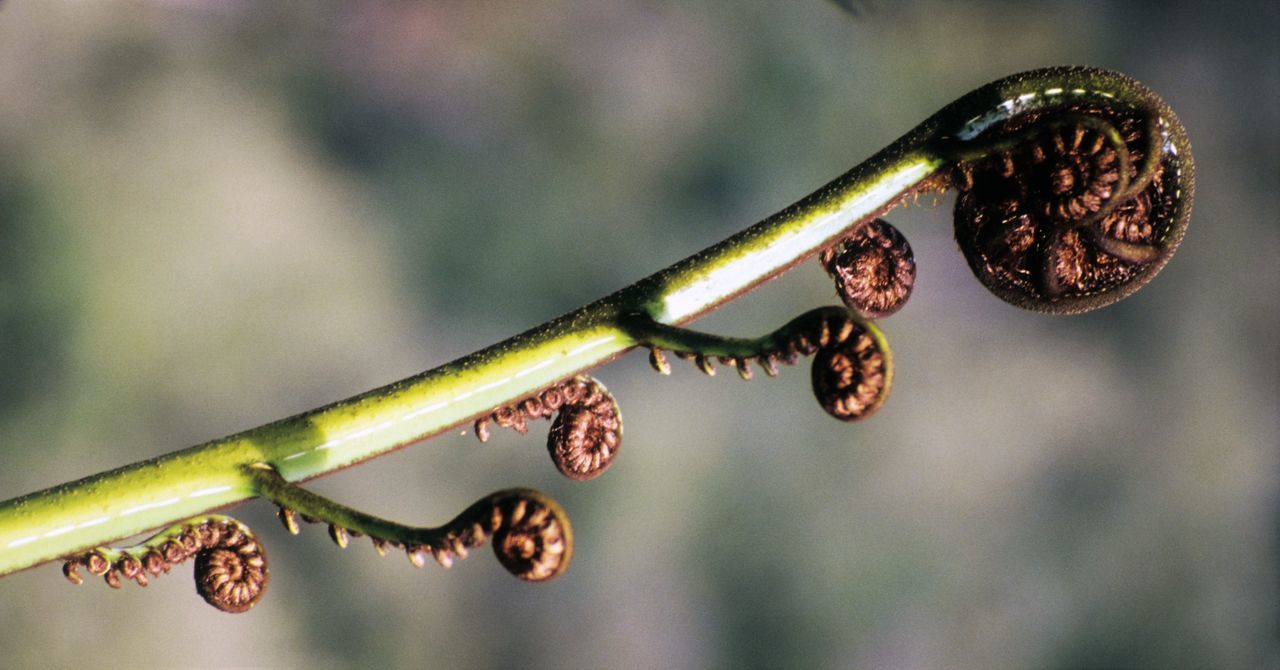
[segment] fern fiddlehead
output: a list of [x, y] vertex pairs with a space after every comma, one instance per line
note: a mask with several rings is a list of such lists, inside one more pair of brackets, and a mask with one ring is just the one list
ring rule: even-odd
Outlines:
[[632, 331], [651, 351], [650, 363], [663, 375], [671, 372], [663, 351], [668, 350], [680, 357], [691, 359], [705, 374], [714, 375], [716, 363], [734, 367], [745, 381], [751, 379], [750, 364], [758, 363], [769, 376], [776, 376], [778, 362], [794, 365], [800, 356], [813, 355], [813, 391], [821, 406], [832, 416], [847, 421], [861, 420], [873, 414], [887, 398], [892, 384], [893, 366], [892, 354], [882, 332], [872, 323], [837, 306], [810, 310], [767, 335], [754, 339], [727, 338], [658, 323], [640, 315], [634, 315], [628, 323]]
[[611, 393], [598, 381], [587, 375], [579, 375], [510, 404], [502, 406], [475, 420], [473, 426], [476, 437], [483, 443], [489, 439], [489, 422], [525, 434], [529, 421], [555, 416], [547, 441], [548, 451], [556, 468], [568, 478], [579, 481], [590, 480], [602, 474], [612, 463], [620, 447], [622, 432], [621, 412]]
[[[526, 420], [559, 414], [551, 442], [563, 444], [568, 476], [581, 479], [604, 470], [617, 452], [621, 426], [616, 402], [581, 373], [638, 346], [649, 347], [654, 368], [670, 370], [663, 350], [691, 359], [710, 375], [719, 362], [750, 378], [752, 362], [773, 375], [779, 362], [814, 353], [813, 388], [825, 410], [840, 419], [864, 418], [883, 404], [891, 385], [894, 359], [877, 326], [840, 307], [809, 312], [769, 336], [755, 339], [723, 338], [684, 330], [681, 326], [816, 254], [840, 281], [845, 302], [863, 316], [891, 314], [911, 292], [914, 264], [900, 235], [870, 223], [914, 193], [956, 187], [956, 237], [969, 264], [982, 283], [1000, 298], [1025, 308], [1052, 313], [1078, 312], [1111, 303], [1142, 287], [1166, 264], [1186, 232], [1195, 172], [1186, 135], [1173, 112], [1154, 93], [1122, 74], [1089, 68], [1049, 68], [1015, 75], [989, 84], [950, 104], [877, 154], [793, 205], [732, 237], [596, 302], [476, 353], [382, 388], [239, 434], [0, 503], [0, 575], [61, 558], [105, 574], [139, 574], [137, 553], [87, 555], [94, 547], [259, 496], [331, 524], [339, 545], [357, 531], [385, 543], [414, 541], [452, 559], [484, 533], [504, 547], [504, 562], [541, 579], [559, 574], [572, 550], [567, 522], [551, 501], [532, 491], [506, 497], [500, 519], [470, 533], [400, 527], [318, 500], [293, 484], [364, 461], [458, 426], [473, 424], [482, 438], [488, 421], [520, 429]], [[228, 562], [212, 561], [213, 591], [237, 591]], [[586, 389], [587, 402], [565, 402], [563, 392]], [[538, 519], [529, 526], [501, 526], [512, 519]], [[529, 499], [538, 511], [527, 517]]]
[[68, 580], [77, 585], [84, 581], [77, 571], [82, 565], [90, 574], [102, 576], [110, 587], [120, 589], [122, 579], [131, 580], [144, 587], [149, 583], [148, 574], [154, 577], [168, 572], [176, 565], [194, 557], [196, 589], [203, 599], [216, 608], [229, 613], [241, 613], [247, 611], [260, 601], [265, 591], [269, 575], [265, 550], [248, 527], [232, 518], [221, 515], [208, 515], [170, 527], [137, 545], [118, 549], [100, 548], [65, 558], [63, 571]]
[[1165, 265], [1183, 237], [1189, 217], [1194, 181], [1193, 166], [1185, 131], [1167, 106], [1143, 86], [1129, 80], [1126, 87], [1109, 86], [1095, 71], [1079, 70], [1061, 84], [1035, 86], [1000, 103], [1001, 114], [989, 113], [970, 122], [957, 136], [1016, 138], [1016, 143], [998, 139], [988, 140], [991, 152], [957, 161], [952, 182], [960, 193], [955, 209], [956, 237], [973, 272], [988, 289], [1006, 301], [1030, 309], [1060, 314], [1084, 311], [1113, 303], [1143, 286]]
[[404, 550], [414, 567], [422, 567], [429, 556], [446, 568], [492, 537], [494, 551], [500, 563], [515, 576], [526, 581], [544, 581], [560, 574], [567, 568], [572, 554], [572, 531], [567, 515], [554, 500], [532, 489], [512, 489], [496, 492], [477, 501], [445, 525], [438, 527], [413, 527], [382, 519], [353, 509], [290, 483], [268, 464], [258, 464], [248, 468], [262, 497], [280, 507], [280, 519], [290, 534], [301, 532], [297, 520], [326, 523], [332, 540], [341, 548], [346, 548], [351, 538], [368, 536], [379, 554], [385, 554], [388, 546]]
[[835, 281], [836, 291], [846, 305], [855, 312], [866, 318], [882, 318], [894, 314], [906, 304], [914, 287], [916, 268], [912, 249], [902, 233], [883, 219], [875, 218], [847, 237], [825, 248], [819, 256], [822, 265]]

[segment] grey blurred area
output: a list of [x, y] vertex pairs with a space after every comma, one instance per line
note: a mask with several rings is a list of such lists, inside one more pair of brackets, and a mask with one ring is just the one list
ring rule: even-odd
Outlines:
[[[1036, 315], [1003, 304], [974, 281], [951, 239], [949, 197], [891, 214], [916, 249], [919, 277], [913, 302], [883, 323], [899, 366], [892, 399], [876, 417], [855, 426], [831, 421], [810, 398], [806, 368], [745, 384], [726, 374], [707, 379], [688, 365], [660, 378], [635, 354], [600, 370], [627, 418], [623, 450], [612, 471], [587, 484], [559, 478], [538, 435], [447, 435], [307, 485], [359, 508], [410, 523], [441, 523], [487, 492], [515, 485], [544, 489], [568, 509], [578, 542], [570, 571], [545, 586], [517, 582], [484, 550], [448, 571], [377, 556], [365, 542], [340, 551], [314, 526], [290, 538], [261, 501], [236, 509], [270, 551], [272, 580], [265, 600], [248, 615], [223, 615], [197, 598], [186, 566], [144, 588], [70, 587], [52, 564], [0, 580], [6, 667], [126, 666], [691, 668], [696, 667], [1026, 668], [1277, 668], [1280, 272], [1280, 11], [1275, 3], [860, 2], [856, 18], [831, 2], [509, 0], [280, 3], [202, 0], [10, 2], [0, 6], [0, 497], [5, 499], [267, 422], [443, 363], [604, 295], [775, 212], [869, 155], [960, 94], [1006, 74], [1047, 65], [1086, 64], [1124, 71], [1165, 96], [1189, 129], [1198, 173], [1195, 213], [1182, 250], [1152, 284], [1121, 304], [1077, 318]], [[835, 297], [817, 264], [807, 264], [697, 324], [726, 334], [759, 334]]]

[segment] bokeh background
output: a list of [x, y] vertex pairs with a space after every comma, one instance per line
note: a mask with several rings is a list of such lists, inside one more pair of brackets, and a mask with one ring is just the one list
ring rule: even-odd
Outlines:
[[[535, 435], [445, 436], [319, 481], [314, 489], [386, 517], [439, 524], [488, 491], [515, 485], [539, 487], [564, 503], [576, 526], [576, 560], [566, 576], [540, 587], [512, 580], [485, 551], [447, 571], [377, 556], [365, 542], [338, 551], [317, 526], [289, 538], [262, 501], [237, 509], [271, 551], [271, 592], [250, 615], [225, 616], [194, 595], [188, 566], [146, 588], [69, 587], [53, 564], [0, 580], [0, 644], [7, 667], [135, 666], [720, 667], [1277, 667], [1277, 558], [1280, 113], [1280, 13], [1275, 2], [864, 2], [856, 19], [829, 2], [513, 0], [316, 2], [7, 0], [0, 8], [0, 498], [7, 498], [226, 434], [378, 386], [475, 350], [614, 290], [772, 213], [863, 159], [963, 92], [1003, 75], [1045, 65], [1087, 64], [1123, 70], [1159, 91], [1180, 114], [1192, 138], [1199, 176], [1194, 218], [1182, 249], [1160, 277], [1129, 301], [1071, 319], [1026, 313], [999, 302], [972, 279], [950, 236], [949, 197], [891, 215], [915, 246], [920, 274], [913, 303], [883, 324], [899, 360], [893, 398], [873, 420], [852, 427], [828, 419], [809, 396], [807, 369], [744, 385], [731, 374], [707, 379], [686, 365], [662, 379], [635, 354], [600, 371], [627, 416], [624, 452], [607, 476], [581, 485], [559, 478]], [[735, 335], [761, 333], [835, 296], [817, 265], [806, 265], [698, 324]]]

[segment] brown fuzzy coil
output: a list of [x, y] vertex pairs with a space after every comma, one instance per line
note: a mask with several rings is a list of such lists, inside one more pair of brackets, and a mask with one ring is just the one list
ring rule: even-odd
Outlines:
[[[777, 364], [794, 365], [801, 357], [813, 355], [812, 379], [813, 389], [820, 404], [831, 415], [844, 421], [855, 421], [871, 415], [888, 399], [893, 377], [892, 354], [874, 324], [842, 307], [825, 307], [806, 312], [759, 341], [761, 346], [750, 353], [713, 356], [720, 364], [736, 367], [743, 379], [751, 379], [749, 364], [758, 362], [770, 377], [778, 374]], [[661, 350], [651, 346], [651, 360], [661, 372], [669, 369]], [[674, 349], [675, 356], [710, 363], [712, 357]]]
[[493, 547], [498, 560], [511, 574], [525, 581], [540, 582], [556, 577], [566, 569], [571, 558], [572, 538], [564, 515], [555, 504], [539, 495], [535, 497], [525, 496], [514, 497], [503, 501], [495, 508], [495, 515], [501, 514], [502, 520], [494, 534]]
[[580, 377], [575, 380], [586, 385], [586, 390], [579, 401], [561, 406], [548, 435], [547, 448], [557, 469], [565, 476], [577, 481], [590, 480], [602, 474], [614, 461], [620, 445], [622, 430], [620, 411], [612, 395], [597, 381], [588, 377]]
[[253, 607], [263, 596], [268, 580], [268, 569], [265, 550], [241, 523], [226, 517], [211, 517], [166, 531], [138, 547], [125, 550], [112, 562], [107, 557], [107, 550], [97, 549], [66, 559], [63, 570], [67, 578], [75, 584], [82, 583], [76, 568], [83, 565], [91, 574], [101, 575], [106, 583], [114, 588], [121, 588], [121, 578], [132, 580], [145, 587], [148, 583], [148, 572], [153, 576], [169, 572], [173, 566], [194, 557], [196, 589], [207, 602], [220, 610], [232, 613], [244, 612]]
[[870, 416], [882, 405], [888, 394], [891, 377], [889, 360], [872, 335], [863, 329], [858, 329], [852, 336], [840, 342], [820, 348], [814, 357], [812, 371], [812, 385], [814, 393], [820, 404], [831, 416], [846, 421], [857, 421]]
[[265, 549], [236, 523], [207, 523], [201, 526], [204, 549], [197, 553], [194, 572], [197, 591], [211, 605], [225, 612], [238, 613], [247, 611], [259, 602], [265, 592], [269, 575]]
[[[1032, 135], [1027, 141], [1001, 154], [959, 166], [955, 181], [960, 193], [955, 209], [955, 235], [975, 275], [996, 295], [1019, 306], [1050, 312], [1077, 312], [1112, 302], [1140, 287], [1168, 258], [1163, 242], [1180, 236], [1176, 214], [1180, 209], [1176, 156], [1163, 156], [1150, 182], [1125, 202], [1111, 203], [1126, 167], [1118, 150], [1099, 129], [1064, 122]], [[1128, 165], [1126, 179], [1136, 179], [1144, 159], [1146, 126], [1142, 117], [1112, 116], [1106, 120], [1115, 125], [1124, 144]], [[1029, 131], [1038, 120], [1032, 117], [1009, 123], [1009, 131]]]
[[853, 234], [822, 250], [820, 261], [835, 281], [837, 292], [848, 307], [866, 318], [880, 318], [897, 312], [910, 297], [916, 274], [916, 266], [910, 245], [898, 230], [886, 221], [876, 218], [857, 228]]
[[557, 469], [572, 480], [584, 481], [596, 477], [610, 466], [617, 454], [622, 434], [622, 421], [617, 403], [604, 386], [589, 376], [581, 375], [554, 385], [510, 405], [500, 407], [475, 421], [475, 432], [480, 441], [487, 441], [489, 434], [488, 421], [525, 433], [530, 421], [557, 415], [548, 436], [547, 448]]

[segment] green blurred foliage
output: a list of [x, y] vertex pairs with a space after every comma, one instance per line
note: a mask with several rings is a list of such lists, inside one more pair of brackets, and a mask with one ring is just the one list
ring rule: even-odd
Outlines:
[[[576, 563], [555, 583], [533, 587], [508, 578], [488, 555], [420, 572], [358, 544], [341, 553], [315, 528], [289, 539], [260, 502], [236, 511], [262, 534], [273, 559], [271, 593], [250, 615], [227, 617], [194, 596], [186, 568], [143, 589], [69, 588], [51, 565], [0, 581], [7, 614], [0, 641], [14, 667], [107, 665], [327, 667], [362, 665], [474, 667], [1260, 667], [1277, 664], [1277, 347], [1280, 15], [1274, 3], [871, 2], [854, 20], [832, 3], [488, 1], [266, 3], [174, 1], [5, 3], [0, 13], [0, 490], [4, 499], [219, 436], [365, 390], [459, 356], [603, 295], [764, 217], [848, 168], [963, 92], [1014, 71], [1075, 62], [1124, 70], [1166, 96], [1190, 130], [1200, 179], [1195, 214], [1184, 248], [1154, 283], [1123, 304], [1077, 318], [1045, 317], [1004, 306], [972, 280], [949, 235], [948, 199], [893, 214], [916, 248], [921, 277], [911, 306], [883, 324], [900, 362], [894, 398], [867, 424], [837, 426], [809, 399], [805, 370], [747, 384], [683, 370], [659, 379], [635, 356], [601, 371], [627, 417], [626, 443], [615, 469], [591, 484], [562, 481], [542, 455], [541, 438], [446, 436], [309, 485], [344, 501], [406, 522], [439, 523], [494, 488], [533, 485], [561, 500], [576, 523]], [[804, 267], [699, 324], [728, 333], [760, 333], [834, 296], [817, 267]]]

